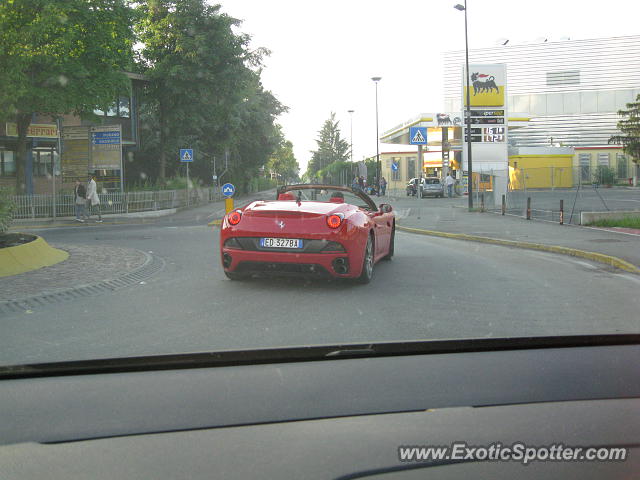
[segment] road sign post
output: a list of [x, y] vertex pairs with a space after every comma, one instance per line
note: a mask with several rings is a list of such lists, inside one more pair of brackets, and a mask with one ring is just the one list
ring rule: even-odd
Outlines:
[[235, 186], [230, 183], [225, 183], [222, 187], [222, 193], [225, 198], [225, 210], [228, 214], [234, 207], [234, 202], [232, 197], [235, 192]]
[[186, 185], [187, 201], [186, 203], [188, 207], [190, 203], [189, 169], [189, 165], [194, 159], [193, 149], [189, 148], [190, 149], [180, 149], [179, 155], [181, 163], [186, 163]]
[[427, 127], [410, 127], [409, 138], [410, 144], [414, 145], [418, 145], [418, 157], [417, 164], [418, 171], [416, 187], [416, 199], [420, 201], [421, 193], [421, 183], [423, 164], [422, 146], [427, 144]]
[[392, 176], [390, 180], [393, 182], [394, 191], [396, 191], [395, 194], [398, 195], [397, 190], [397, 180], [394, 178], [396, 177], [395, 173], [398, 171], [399, 167], [398, 163], [395, 162], [397, 161], [392, 160], [391, 167]]

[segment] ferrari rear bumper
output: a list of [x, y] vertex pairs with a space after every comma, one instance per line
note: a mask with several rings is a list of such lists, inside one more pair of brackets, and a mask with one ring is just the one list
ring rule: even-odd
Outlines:
[[357, 264], [352, 261], [347, 253], [343, 252], [310, 254], [290, 252], [252, 251], [238, 249], [222, 248], [222, 261], [225, 271], [243, 273], [265, 273], [289, 275], [327, 275], [340, 278], [348, 278], [360, 275], [360, 267], [354, 268]]

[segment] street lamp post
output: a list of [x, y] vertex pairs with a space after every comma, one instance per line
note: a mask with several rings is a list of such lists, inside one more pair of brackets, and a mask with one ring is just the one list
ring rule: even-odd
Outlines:
[[468, 173], [468, 206], [469, 210], [473, 209], [473, 198], [472, 194], [473, 190], [472, 150], [471, 133], [471, 114], [469, 82], [469, 55], [468, 42], [467, 19], [467, 2], [464, 0], [464, 6], [460, 4], [456, 4], [454, 8], [460, 11], [464, 11], [465, 23], [465, 49], [466, 67], [465, 78], [466, 100], [466, 108], [467, 144], [468, 153], [467, 154], [468, 159], [467, 163]]
[[350, 115], [350, 152], [351, 162], [353, 162], [353, 116], [354, 110], [347, 110]]
[[376, 112], [376, 178], [379, 183], [380, 180], [381, 168], [379, 156], [379, 143], [378, 110], [378, 88], [377, 90], [378, 83], [381, 79], [381, 77], [371, 77], [375, 84]]
[[[353, 167], [354, 169], [353, 162], [353, 116], [354, 110], [347, 110], [350, 115], [350, 154], [351, 164], [350, 168], [351, 170], [350, 174], [354, 175], [353, 174]], [[350, 178], [348, 178], [346, 183], [347, 185], [350, 180]]]

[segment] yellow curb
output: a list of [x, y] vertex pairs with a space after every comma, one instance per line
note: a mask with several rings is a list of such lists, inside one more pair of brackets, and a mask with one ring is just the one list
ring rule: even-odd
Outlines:
[[218, 219], [217, 220], [213, 220], [206, 225], [210, 226], [221, 225], [222, 221], [223, 220]]
[[399, 230], [418, 234], [470, 241], [521, 248], [526, 249], [537, 250], [583, 258], [611, 266], [631, 273], [640, 274], [640, 268], [620, 258], [599, 253], [586, 251], [567, 247], [541, 244], [526, 242], [506, 240], [458, 233], [451, 233], [413, 228], [396, 225]]
[[50, 266], [66, 260], [69, 256], [68, 252], [51, 247], [42, 237], [37, 236], [36, 240], [28, 243], [12, 247], [0, 248], [0, 277], [4, 277], [18, 274], [38, 269], [46, 266]]

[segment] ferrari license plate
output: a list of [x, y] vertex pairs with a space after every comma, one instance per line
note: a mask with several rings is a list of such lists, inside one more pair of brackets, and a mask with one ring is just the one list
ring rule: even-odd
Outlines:
[[302, 248], [302, 240], [298, 239], [280, 238], [260, 238], [260, 246], [264, 248]]

